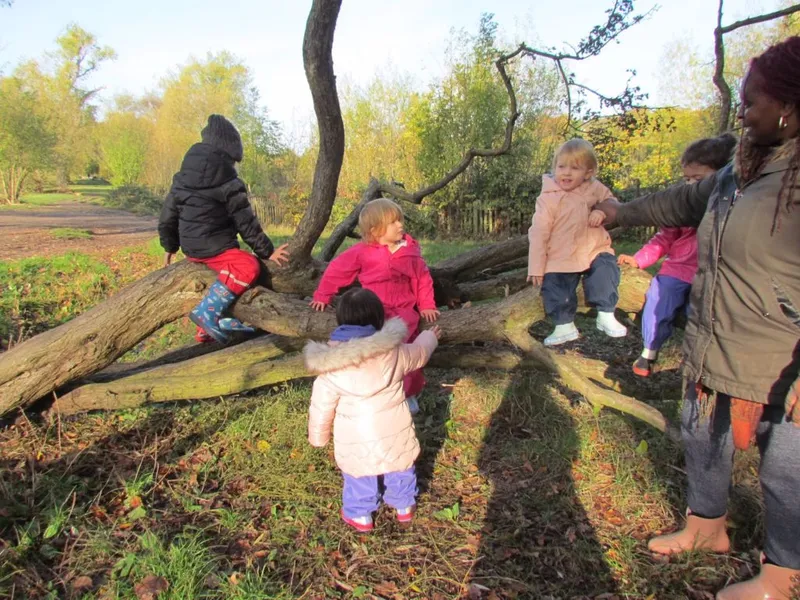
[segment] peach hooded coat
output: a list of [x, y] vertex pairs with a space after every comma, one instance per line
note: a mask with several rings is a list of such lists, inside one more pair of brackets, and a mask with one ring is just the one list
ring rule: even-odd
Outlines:
[[425, 365], [438, 344], [436, 336], [430, 331], [422, 331], [412, 344], [403, 344], [408, 329], [401, 318], [393, 318], [381, 330], [368, 337], [352, 339], [346, 342], [309, 343], [304, 351], [306, 365], [311, 372], [318, 374], [313, 386], [308, 427], [308, 438], [311, 445], [321, 447], [327, 445], [333, 428], [335, 460], [338, 466], [344, 473], [356, 477], [380, 475], [410, 469], [420, 452], [413, 421], [403, 392], [403, 379], [406, 374]]
[[594, 178], [571, 191], [566, 192], [560, 188], [551, 175], [544, 175], [542, 182], [542, 191], [537, 200], [532, 224], [529, 230], [529, 249], [528, 276], [542, 276], [548, 273], [580, 273], [588, 270], [596, 257], [602, 253], [614, 254], [609, 233], [602, 227], [590, 227], [588, 223], [589, 215], [596, 204], [613, 196], [608, 188]]

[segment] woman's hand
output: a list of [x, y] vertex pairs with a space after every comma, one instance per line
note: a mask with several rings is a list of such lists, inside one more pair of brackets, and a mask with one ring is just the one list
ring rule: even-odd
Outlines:
[[277, 248], [269, 258], [269, 260], [275, 263], [279, 266], [282, 266], [285, 262], [289, 260], [289, 254], [287, 250], [288, 243], [282, 245]]
[[618, 265], [625, 265], [630, 266], [635, 268], [639, 268], [638, 263], [634, 257], [629, 255], [622, 254], [617, 258]]
[[543, 283], [543, 276], [529, 276], [528, 279], [532, 284], [533, 286], [537, 287], [541, 287]]
[[594, 210], [603, 212], [605, 216], [604, 224], [607, 225], [615, 224], [618, 208], [622, 205], [616, 199], [610, 198], [599, 203], [594, 206]]
[[175, 253], [171, 253], [167, 252], [164, 257], [164, 267], [168, 267], [171, 263], [172, 260], [175, 255]]
[[426, 322], [431, 323], [436, 321], [440, 315], [440, 311], [433, 309], [427, 310], [421, 310], [420, 313], [423, 318]]
[[441, 328], [437, 325], [428, 330], [430, 331], [436, 336], [437, 340], [442, 338], [441, 337], [442, 333]]
[[325, 311], [327, 304], [323, 302], [319, 301], [312, 301], [309, 305], [314, 311], [321, 312]]
[[590, 227], [598, 227], [602, 225], [606, 219], [606, 216], [604, 212], [600, 210], [592, 210], [589, 216], [588, 223]]

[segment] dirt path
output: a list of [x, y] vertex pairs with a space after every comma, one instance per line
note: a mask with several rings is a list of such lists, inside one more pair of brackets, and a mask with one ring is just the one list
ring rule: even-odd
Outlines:
[[[70, 202], [61, 204], [0, 210], [0, 260], [12, 260], [36, 256], [51, 256], [73, 251], [95, 254], [113, 249], [136, 245], [147, 241], [157, 236], [157, 218], [139, 216], [123, 211], [90, 204]], [[67, 228], [89, 230], [92, 234], [91, 239], [60, 239], [52, 236], [52, 229]]]

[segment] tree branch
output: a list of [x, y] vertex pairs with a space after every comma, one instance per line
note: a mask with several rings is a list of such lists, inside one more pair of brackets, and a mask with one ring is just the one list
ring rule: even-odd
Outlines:
[[779, 10], [774, 12], [745, 19], [723, 27], [718, 23], [718, 27], [722, 34], [726, 34], [743, 27], [761, 23], [787, 16], [796, 12], [800, 11], [800, 4], [796, 4], [784, 9]]
[[724, 47], [722, 23], [724, 0], [719, 0], [717, 19], [717, 26], [714, 32], [714, 40], [715, 68], [712, 80], [720, 95], [720, 112], [717, 130], [721, 134], [727, 131], [730, 118], [730, 114], [732, 102], [731, 89], [724, 76], [725, 54]]

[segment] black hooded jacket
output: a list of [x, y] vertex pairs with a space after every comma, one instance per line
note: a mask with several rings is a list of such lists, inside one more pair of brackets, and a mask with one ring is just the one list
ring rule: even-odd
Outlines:
[[249, 203], [245, 185], [238, 177], [233, 160], [228, 154], [208, 144], [199, 143], [192, 146], [184, 157], [180, 171], [174, 175], [172, 186], [161, 211], [158, 229], [161, 244], [167, 253], [176, 253], [180, 246], [186, 256], [201, 259], [213, 257], [229, 249], [238, 248], [237, 232], [260, 259], [267, 260], [273, 254], [274, 246], [263, 230]]

